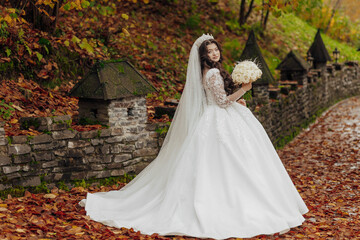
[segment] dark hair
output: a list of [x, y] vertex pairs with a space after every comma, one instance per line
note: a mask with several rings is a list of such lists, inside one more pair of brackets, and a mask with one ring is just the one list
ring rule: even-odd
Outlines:
[[[213, 39], [208, 39], [210, 40], [206, 40], [200, 45], [199, 50], [201, 66], [202, 71], [203, 73], [204, 68], [216, 68], [220, 70], [220, 74], [222, 77], [224, 81], [224, 88], [227, 94], [228, 95], [232, 94], [234, 90], [234, 83], [230, 74], [223, 68], [222, 63], [223, 59], [221, 46], [220, 45], [217, 41]], [[216, 44], [220, 52], [220, 61], [216, 62], [211, 61], [208, 55], [208, 53], [207, 46], [211, 44]]]

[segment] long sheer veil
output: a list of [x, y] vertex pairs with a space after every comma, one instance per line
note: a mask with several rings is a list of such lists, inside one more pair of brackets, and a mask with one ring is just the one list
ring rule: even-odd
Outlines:
[[203, 112], [204, 105], [206, 104], [205, 94], [204, 89], [202, 83], [202, 76], [199, 52], [199, 48], [203, 41], [210, 39], [213, 39], [212, 35], [204, 34], [196, 40], [191, 49], [187, 69], [186, 81], [184, 89], [180, 100], [173, 119], [172, 123], [165, 138], [163, 146], [164, 147], [169, 143], [170, 139], [176, 138], [176, 141], [179, 143], [183, 142], [193, 131], [199, 119]]
[[[172, 122], [157, 157], [134, 179], [122, 189], [123, 191], [135, 183], [139, 187], [148, 183], [153, 180], [149, 177], [146, 177], [147, 173], [151, 171], [151, 175], [158, 174], [165, 177], [161, 172], [166, 172], [170, 173], [166, 177], [171, 176], [171, 172], [176, 171], [176, 163], [188, 145], [189, 140], [195, 129], [203, 112], [206, 102], [205, 93], [202, 82], [202, 76], [199, 52], [199, 48], [203, 41], [214, 38], [208, 34], [204, 34], [195, 41], [191, 49], [187, 68], [186, 83]], [[162, 181], [164, 184], [166, 181]]]

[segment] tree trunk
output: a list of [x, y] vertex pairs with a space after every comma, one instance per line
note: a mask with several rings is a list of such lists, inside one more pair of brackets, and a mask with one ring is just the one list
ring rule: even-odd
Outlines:
[[264, 7], [265, 5], [264, 0], [262, 0], [262, 5], [261, 16], [261, 20], [260, 21], [261, 25], [262, 25], [264, 17]]
[[269, 9], [268, 9], [265, 16], [263, 24], [263, 31], [265, 32], [267, 24], [270, 11]]
[[324, 31], [325, 34], [328, 30], [330, 26], [332, 20], [337, 10], [340, 6], [341, 4], [341, 0], [337, 0], [337, 1], [334, 6], [332, 10], [331, 16], [327, 25]]
[[[50, 33], [54, 33], [58, 19], [59, 9], [63, 2], [63, 0], [57, 0], [53, 9], [49, 6], [40, 5], [36, 5], [36, 0], [10, 0], [11, 6], [18, 9], [24, 9], [26, 14], [24, 17], [29, 23], [33, 24], [33, 27], [46, 32]], [[46, 15], [43, 11], [47, 12], [49, 16]]]
[[246, 0], [241, 0], [240, 6], [239, 19], [239, 24], [240, 26], [244, 24], [245, 22], [245, 10]]
[[254, 0], [251, 0], [248, 11], [247, 12], [245, 16], [245, 22], [246, 22], [253, 8]]

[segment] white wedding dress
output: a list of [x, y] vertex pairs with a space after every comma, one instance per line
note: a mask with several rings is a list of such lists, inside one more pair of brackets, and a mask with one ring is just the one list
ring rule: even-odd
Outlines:
[[248, 108], [235, 102], [231, 102], [227, 97], [224, 90], [223, 81], [218, 69], [209, 69], [203, 81], [207, 102], [196, 126], [181, 148], [177, 155], [168, 159], [170, 151], [160, 151], [158, 157], [134, 179], [121, 190], [102, 193], [88, 194], [87, 199], [82, 201], [88, 215], [94, 220], [110, 226], [132, 228], [144, 234], [177, 235], [184, 235], [203, 238], [225, 239], [231, 237], [251, 237], [262, 234], [272, 234], [288, 230], [289, 228], [301, 225], [304, 220], [303, 216], [308, 210], [286, 171], [263, 127]]

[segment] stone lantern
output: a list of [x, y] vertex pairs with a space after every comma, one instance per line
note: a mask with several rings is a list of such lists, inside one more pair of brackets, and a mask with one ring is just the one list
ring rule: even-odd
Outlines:
[[325, 46], [320, 33], [320, 29], [319, 29], [309, 50], [308, 49], [308, 53], [310, 53], [313, 58], [313, 63], [314, 69], [325, 69], [327, 61], [331, 61], [331, 58]]
[[262, 72], [262, 77], [253, 83], [252, 91], [254, 96], [258, 102], [268, 102], [269, 98], [269, 93], [268, 88], [270, 83], [276, 82], [275, 81], [268, 67], [257, 43], [254, 31], [251, 31], [250, 33], [244, 49], [239, 60], [239, 61], [250, 60], [255, 60], [261, 66], [259, 66]]
[[91, 70], [84, 79], [74, 86], [69, 95], [79, 98], [79, 119], [94, 123], [98, 122], [115, 128], [123, 128], [126, 132], [126, 128], [132, 128], [138, 124], [144, 125], [147, 121], [147, 112], [145, 95], [156, 90], [146, 79], [133, 65], [126, 61], [118, 60], [97, 63]]
[[276, 69], [279, 70], [281, 75], [280, 80], [284, 82], [284, 81], [295, 82], [295, 84], [304, 85], [306, 85], [307, 81], [307, 74], [310, 68], [310, 66], [306, 61], [298, 52], [294, 51], [290, 51], [282, 62], [278, 65]]

